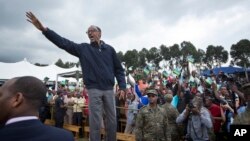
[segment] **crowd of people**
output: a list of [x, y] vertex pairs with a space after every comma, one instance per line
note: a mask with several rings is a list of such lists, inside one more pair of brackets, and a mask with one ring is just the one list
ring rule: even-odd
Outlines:
[[[238, 77], [231, 77], [222, 72], [216, 75], [212, 71], [209, 76], [198, 76], [196, 70], [188, 71], [186, 75], [178, 74], [164, 75], [156, 71], [149, 73], [144, 73], [142, 70], [136, 69], [125, 74], [125, 70], [122, 66], [113, 47], [101, 40], [102, 31], [98, 26], [92, 25], [86, 31], [91, 43], [78, 44], [62, 37], [52, 30], [42, 25], [32, 12], [26, 12], [27, 20], [43, 33], [46, 38], [60, 48], [79, 58], [81, 66], [83, 70], [83, 80], [85, 85], [82, 92], [78, 89], [72, 92], [67, 87], [59, 87], [56, 91], [45, 87], [44, 83], [36, 78], [31, 76], [26, 76], [13, 78], [4, 83], [0, 88], [0, 102], [3, 110], [0, 114], [0, 138], [5, 141], [14, 140], [56, 140], [69, 141], [73, 140], [73, 134], [63, 129], [63, 124], [70, 124], [82, 126], [83, 118], [86, 118], [90, 129], [89, 139], [92, 141], [100, 141], [102, 137], [100, 134], [101, 128], [105, 128], [105, 134], [104, 139], [107, 141], [116, 141], [116, 132], [121, 131], [121, 124], [119, 124], [121, 118], [126, 118], [126, 126], [124, 132], [127, 134], [134, 134], [137, 141], [173, 141], [180, 140], [197, 141], [228, 140], [231, 124], [246, 124], [250, 125], [250, 83], [243, 82]], [[43, 124], [47, 118], [55, 120], [55, 127], [47, 126]], [[15, 136], [11, 135], [15, 132]], [[115, 85], [115, 78], [117, 82]]]
[[[183, 140], [187, 139], [198, 140], [228, 140], [231, 124], [240, 122], [242, 115], [247, 115], [247, 109], [248, 95], [250, 86], [249, 83], [244, 84], [240, 79], [228, 76], [222, 72], [217, 75], [211, 73], [211, 75], [206, 77], [198, 77], [196, 71], [192, 71], [189, 77], [187, 77], [181, 81], [177, 76], [173, 76], [165, 77], [159, 73], [156, 80], [154, 75], [146, 75], [141, 72], [137, 72], [129, 74], [128, 79], [132, 76], [135, 80], [133, 84], [131, 80], [127, 80], [128, 86], [125, 93], [119, 93], [119, 87], [114, 87], [117, 113], [116, 116], [117, 128], [116, 132], [123, 132], [129, 134], [134, 134], [137, 140]], [[60, 108], [55, 108], [55, 118], [57, 115], [57, 109], [64, 108], [64, 116], [60, 118], [65, 123], [77, 125], [82, 125], [81, 123], [82, 117], [88, 118], [88, 111], [86, 111], [88, 106], [88, 94], [87, 89], [83, 89], [83, 91], [78, 91], [78, 90], [71, 92], [64, 87], [62, 87], [57, 93], [50, 90], [47, 98], [48, 102]], [[77, 108], [76, 105], [78, 99], [82, 101], [78, 111], [80, 114], [75, 113], [74, 107]], [[126, 120], [126, 126], [124, 130], [119, 123], [121, 118]], [[57, 99], [64, 99], [60, 102], [64, 106], [57, 106]], [[105, 122], [105, 113], [103, 111], [102, 128], [105, 128], [103, 122]], [[244, 124], [250, 124], [246, 117]], [[49, 93], [54, 93], [52, 99]], [[78, 115], [80, 120], [75, 120]]]
[[[203, 77], [198, 77], [197, 73], [194, 69], [189, 76], [185, 76], [184, 79], [177, 76], [164, 77], [163, 75], [158, 75], [157, 79], [154, 79], [153, 75], [145, 75], [136, 80], [135, 86], [129, 88], [133, 96], [129, 92], [125, 98], [125, 107], [128, 108], [127, 115], [127, 123], [125, 132], [128, 133], [135, 134], [136, 140], [217, 140], [229, 140], [230, 125], [239, 123], [244, 124], [250, 124], [249, 109], [247, 104], [249, 101], [248, 95], [250, 91], [250, 84], [242, 81], [243, 79], [234, 76], [230, 76], [221, 71], [217, 76], [212, 71], [210, 76]], [[137, 75], [143, 75], [139, 73], [131, 73], [134, 78], [138, 78]], [[136, 89], [138, 84], [141, 92], [139, 95]], [[165, 123], [165, 115], [169, 121]], [[132, 122], [131, 114], [135, 121], [135, 123]], [[145, 97], [149, 101], [145, 103]], [[159, 131], [159, 130], [166, 131], [165, 133]], [[165, 138], [160, 138], [165, 136]]]
[[[165, 77], [162, 75], [157, 75], [159, 79], [153, 79], [152, 75], [146, 75], [141, 72], [137, 72], [130, 74], [135, 80], [133, 84], [130, 79], [127, 82], [129, 87], [126, 89], [126, 93], [119, 93], [119, 87], [114, 87], [117, 113], [116, 120], [119, 124], [119, 118], [126, 118], [126, 126], [123, 131], [118, 123], [116, 132], [122, 132], [135, 135], [136, 140], [171, 140], [224, 140], [228, 140], [230, 129], [230, 125], [235, 124], [250, 124], [249, 117], [249, 103], [250, 83], [245, 84], [234, 77], [229, 77], [222, 72], [217, 75], [212, 74], [206, 78], [202, 77], [198, 78], [195, 71], [192, 71], [191, 75], [182, 81], [177, 77]], [[55, 120], [55, 127], [63, 128], [63, 124], [69, 124], [83, 126], [83, 117], [89, 119], [88, 102], [88, 92], [86, 88], [81, 89], [69, 90], [65, 85], [59, 85], [57, 92], [53, 87], [46, 87], [46, 99], [40, 98], [42, 103], [39, 109], [39, 119], [43, 122], [47, 119], [51, 119]], [[106, 119], [105, 112], [101, 109], [103, 116], [101, 128], [105, 128], [104, 123]], [[5, 85], [1, 89], [1, 93], [5, 93], [6, 86], [10, 85], [8, 80]], [[212, 83], [208, 81], [213, 79]], [[32, 98], [27, 96], [24, 97]], [[35, 79], [27, 77], [30, 79]]]

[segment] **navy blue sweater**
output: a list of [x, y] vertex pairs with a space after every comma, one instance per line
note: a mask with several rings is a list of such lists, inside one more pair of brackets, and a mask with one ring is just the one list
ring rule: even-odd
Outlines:
[[96, 89], [105, 90], [109, 90], [113, 89], [115, 78], [116, 77], [120, 89], [125, 89], [126, 87], [125, 77], [125, 73], [120, 61], [117, 56], [114, 48], [107, 44], [105, 44], [102, 40], [100, 48], [97, 44], [81, 43], [80, 45], [62, 37], [53, 31], [49, 29], [47, 31], [43, 32], [47, 39], [54, 43], [57, 46], [62, 49], [79, 58], [82, 67], [84, 84], [86, 85], [87, 89], [95, 88]]

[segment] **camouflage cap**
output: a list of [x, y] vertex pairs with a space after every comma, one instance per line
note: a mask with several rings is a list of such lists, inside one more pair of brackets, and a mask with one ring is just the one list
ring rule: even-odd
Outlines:
[[154, 89], [148, 89], [146, 92], [147, 96], [149, 94], [153, 94], [157, 96], [158, 96], [158, 92]]

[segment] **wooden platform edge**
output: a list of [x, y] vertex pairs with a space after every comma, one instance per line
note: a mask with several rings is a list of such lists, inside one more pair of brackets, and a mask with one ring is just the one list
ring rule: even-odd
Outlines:
[[[79, 129], [82, 127], [79, 126], [67, 124], [64, 124], [63, 127], [64, 129], [75, 132], [76, 133], [75, 136], [77, 138], [79, 138]], [[54, 120], [46, 119], [44, 124], [48, 125], [53, 126], [55, 125], [55, 121]]]
[[[131, 134], [121, 133], [122, 132], [118, 132], [116, 133], [117, 137], [117, 140], [122, 141], [135, 141], [135, 135]], [[84, 131], [85, 135], [83, 136], [87, 137], [90, 131], [89, 127], [88, 126], [84, 126]], [[101, 129], [101, 130], [100, 134], [105, 135], [105, 133], [104, 129]]]

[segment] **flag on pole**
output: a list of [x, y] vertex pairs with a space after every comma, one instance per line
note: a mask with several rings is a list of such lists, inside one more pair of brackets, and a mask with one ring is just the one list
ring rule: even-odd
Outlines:
[[148, 75], [150, 71], [146, 66], [143, 70], [143, 72], [147, 75]]
[[173, 72], [174, 74], [178, 76], [179, 76], [181, 72], [180, 73], [180, 69], [176, 68], [173, 70]]
[[127, 69], [130, 71], [134, 70], [133, 69], [133, 66], [131, 66]]
[[192, 55], [191, 55], [187, 56], [187, 58], [188, 62], [193, 63], [194, 61], [194, 59]]
[[164, 77], [168, 77], [168, 75], [167, 71], [164, 70], [162, 73]]
[[209, 77], [205, 80], [210, 86], [212, 84], [213, 80]]

